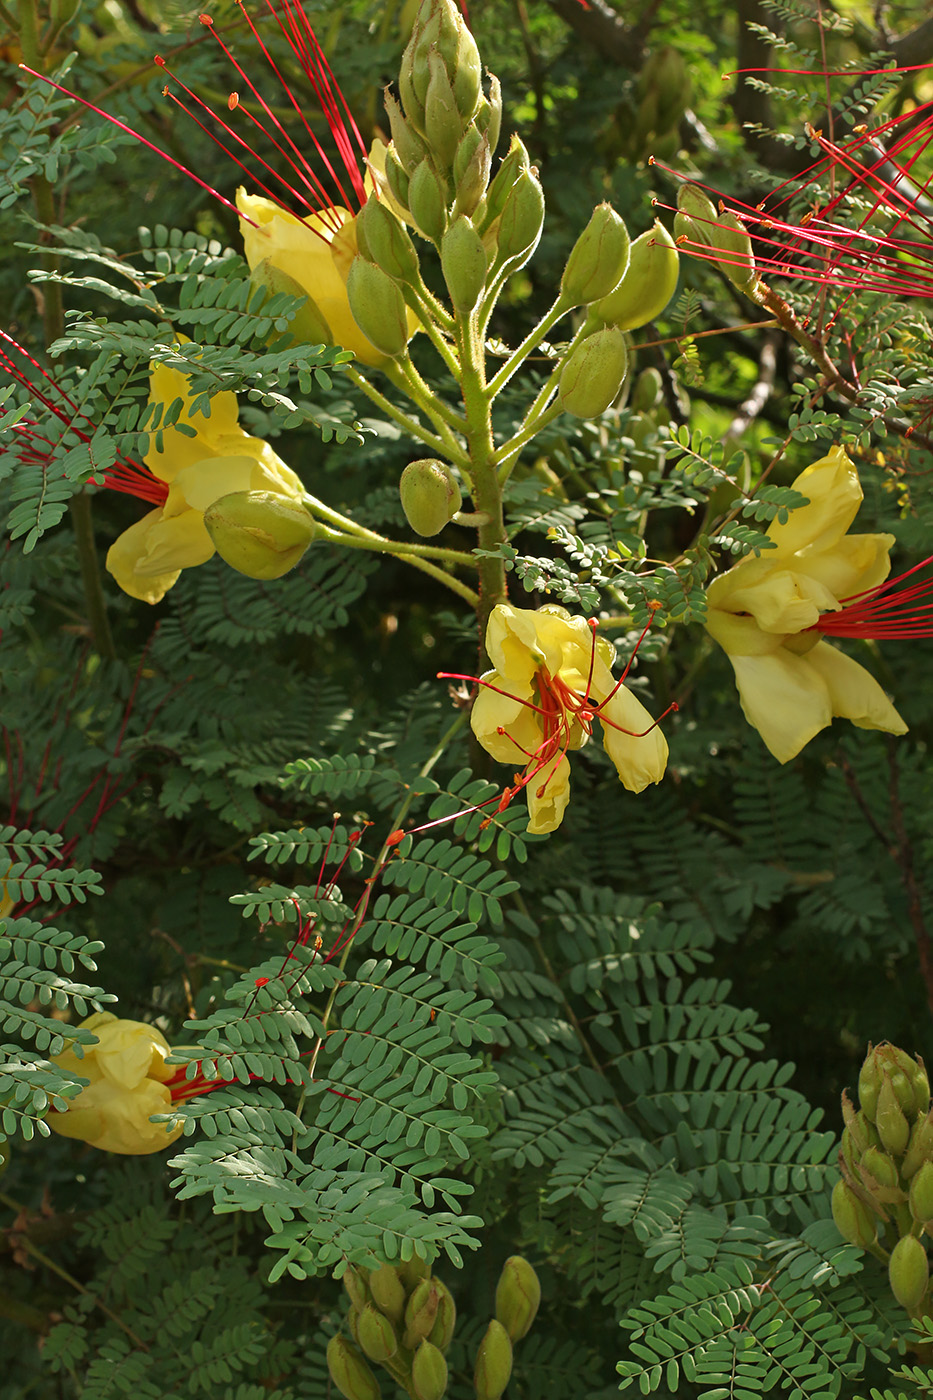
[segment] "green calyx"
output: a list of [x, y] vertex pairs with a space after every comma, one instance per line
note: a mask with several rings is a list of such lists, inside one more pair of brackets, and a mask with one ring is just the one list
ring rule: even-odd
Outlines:
[[218, 554], [233, 568], [253, 579], [268, 580], [279, 578], [296, 566], [315, 538], [316, 528], [313, 519], [301, 503], [272, 492], [233, 492], [220, 498], [204, 511], [204, 523]]

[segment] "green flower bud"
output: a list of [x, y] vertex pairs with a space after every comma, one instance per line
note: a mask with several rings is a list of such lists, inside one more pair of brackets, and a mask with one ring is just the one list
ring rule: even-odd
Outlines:
[[[428, 1260], [421, 1257], [418, 1253], [413, 1251], [409, 1260], [401, 1262], [396, 1266], [396, 1271], [407, 1294], [411, 1292], [419, 1281], [431, 1275], [431, 1266]], [[436, 463], [446, 472], [450, 470], [442, 463]], [[440, 1282], [435, 1279], [435, 1284]]]
[[351, 1265], [346, 1268], [342, 1280], [354, 1311], [360, 1311], [369, 1301], [369, 1294], [366, 1283], [360, 1271]]
[[398, 1340], [392, 1322], [371, 1303], [366, 1303], [357, 1317], [357, 1339], [362, 1350], [369, 1359], [378, 1363], [382, 1363], [394, 1356], [398, 1348]]
[[[873, 1194], [877, 1188], [887, 1191], [899, 1189], [899, 1177], [897, 1165], [892, 1157], [878, 1147], [869, 1147], [863, 1155], [859, 1165], [859, 1173], [868, 1188]], [[885, 1199], [892, 1199], [889, 1195]]]
[[925, 1115], [930, 1107], [930, 1083], [922, 1058], [918, 1055], [913, 1069], [907, 1073], [911, 1081], [914, 1097], [914, 1115]]
[[568, 306], [588, 305], [605, 297], [618, 285], [627, 268], [629, 258], [630, 240], [625, 224], [609, 203], [603, 203], [596, 207], [586, 228], [578, 239], [568, 258], [561, 280], [561, 293]]
[[[909, 1140], [910, 1126], [898, 1100], [891, 1074], [885, 1073], [882, 1077], [875, 1116], [875, 1123], [883, 1148], [892, 1154], [899, 1155], [905, 1151]], [[906, 1081], [906, 1076], [900, 1076]]]
[[512, 1368], [512, 1345], [507, 1332], [500, 1322], [492, 1319], [479, 1346], [474, 1373], [475, 1400], [499, 1400], [509, 1382]]
[[494, 155], [500, 139], [502, 111], [501, 84], [495, 75], [489, 75], [490, 90], [488, 98], [480, 97], [474, 121], [477, 127], [488, 139], [490, 154]]
[[407, 210], [409, 206], [409, 196], [410, 180], [393, 146], [387, 148], [385, 164], [385, 179], [391, 194], [401, 208]]
[[521, 174], [530, 169], [530, 162], [527, 151], [520, 139], [513, 134], [507, 155], [500, 163], [499, 168], [489, 187], [484, 216], [480, 229], [484, 235], [501, 217], [510, 191]]
[[415, 532], [424, 537], [436, 536], [462, 507], [462, 496], [459, 485], [447, 465], [436, 459], [418, 459], [405, 467], [401, 476], [399, 486], [401, 502], [408, 523]]
[[591, 308], [590, 319], [594, 324], [614, 325], [623, 330], [635, 329], [648, 323], [663, 311], [676, 290], [679, 273], [679, 257], [674, 241], [661, 223], [656, 221], [653, 228], [632, 242], [627, 270], [615, 290]]
[[495, 264], [498, 271], [507, 266], [510, 271], [516, 271], [526, 263], [533, 254], [542, 233], [545, 211], [543, 190], [533, 168], [521, 172], [509, 191], [495, 233]]
[[648, 367], [639, 374], [633, 386], [629, 405], [633, 412], [642, 413], [650, 413], [663, 399], [663, 381], [659, 371], [653, 367]]
[[407, 1301], [404, 1317], [405, 1329], [403, 1337], [403, 1345], [410, 1350], [416, 1349], [421, 1341], [429, 1335], [435, 1322], [439, 1304], [439, 1293], [431, 1277], [419, 1280]]
[[326, 1353], [328, 1367], [332, 1381], [345, 1400], [379, 1400], [381, 1392], [376, 1378], [355, 1347], [338, 1333], [329, 1340]]
[[751, 240], [744, 225], [733, 211], [727, 210], [719, 215], [716, 234], [716, 246], [725, 254], [720, 266], [725, 274], [738, 289], [750, 295], [759, 284]]
[[[679, 119], [690, 100], [691, 86], [686, 66], [680, 53], [670, 45], [666, 45], [650, 54], [639, 75], [638, 82], [639, 91], [645, 91], [650, 87], [657, 95], [659, 113], [662, 118], [667, 114], [672, 114], [675, 121]], [[671, 117], [661, 123], [666, 130]]]
[[443, 167], [450, 169], [464, 129], [456, 103], [452, 86], [442, 58], [436, 51], [429, 55], [429, 65], [431, 76], [425, 100], [424, 128], [429, 147]]
[[411, 238], [404, 226], [383, 200], [371, 197], [366, 201], [356, 220], [356, 229], [359, 252], [362, 256], [379, 267], [396, 282], [415, 283], [419, 280], [419, 258]]
[[350, 310], [359, 328], [376, 349], [391, 358], [404, 352], [410, 336], [404, 300], [398, 286], [387, 273], [373, 263], [358, 255], [352, 261], [346, 285]]
[[447, 224], [447, 202], [446, 193], [430, 161], [426, 158], [418, 166], [411, 177], [408, 189], [408, 205], [417, 228], [428, 239], [439, 243]]
[[438, 1308], [434, 1324], [427, 1339], [444, 1353], [448, 1349], [453, 1336], [456, 1322], [456, 1306], [452, 1296], [444, 1283], [436, 1277], [432, 1279], [438, 1294]]
[[385, 91], [385, 106], [389, 119], [393, 145], [399, 161], [407, 174], [411, 174], [420, 162], [428, 153], [428, 148], [425, 142], [406, 119], [391, 91], [388, 87]]
[[914, 1093], [910, 1077], [898, 1065], [888, 1066], [886, 1073], [894, 1092], [896, 1100], [903, 1113], [912, 1120], [916, 1115], [914, 1111], [915, 1107]]
[[529, 1331], [536, 1317], [541, 1297], [540, 1283], [532, 1266], [522, 1256], [512, 1256], [505, 1261], [496, 1289], [495, 1312], [496, 1319], [503, 1325], [513, 1343], [522, 1339]]
[[929, 1279], [929, 1266], [926, 1251], [920, 1240], [911, 1235], [906, 1235], [897, 1242], [892, 1251], [889, 1262], [889, 1283], [894, 1297], [906, 1310], [913, 1311], [918, 1307], [926, 1292]]
[[358, 1348], [360, 1344], [359, 1339], [358, 1324], [361, 1313], [355, 1309], [351, 1307], [347, 1314], [346, 1321], [353, 1341]]
[[454, 158], [453, 174], [456, 196], [454, 215], [462, 213], [472, 215], [486, 193], [489, 181], [491, 161], [488, 139], [479, 133], [475, 125], [471, 125], [462, 138]]
[[842, 1181], [835, 1184], [832, 1195], [832, 1216], [839, 1232], [846, 1241], [861, 1248], [868, 1248], [874, 1243], [877, 1233], [875, 1220], [867, 1206], [858, 1198], [852, 1188]]
[[404, 1287], [395, 1269], [386, 1264], [371, 1273], [368, 1280], [370, 1292], [377, 1307], [392, 1323], [400, 1325], [404, 1316], [406, 1300]]
[[558, 400], [565, 411], [579, 418], [594, 418], [604, 412], [618, 395], [628, 366], [628, 351], [623, 333], [615, 327], [606, 327], [585, 338], [568, 356], [561, 371], [558, 388]]
[[279, 578], [296, 566], [314, 539], [316, 528], [312, 517], [300, 502], [274, 492], [244, 491], [231, 493], [216, 500], [204, 512], [204, 523], [220, 557], [233, 568], [251, 578], [265, 580]]
[[871, 1122], [875, 1122], [875, 1116], [882, 1080], [882, 1070], [876, 1059], [870, 1042], [868, 1052], [861, 1068], [858, 1081], [858, 1094], [861, 1108]]
[[482, 96], [482, 63], [478, 48], [472, 34], [459, 13], [456, 13], [460, 31], [454, 69], [450, 70], [456, 104], [464, 126], [476, 116]]
[[251, 271], [249, 280], [252, 286], [263, 288], [272, 294], [282, 293], [306, 299], [305, 304], [290, 321], [288, 334], [293, 345], [332, 345], [334, 341], [328, 322], [313, 299], [308, 296], [306, 290], [292, 277], [273, 265], [270, 259], [264, 259]]
[[914, 1219], [926, 1227], [933, 1221], [933, 1162], [925, 1161], [913, 1176], [910, 1186], [909, 1195], [910, 1210]]
[[441, 266], [452, 304], [457, 311], [465, 315], [474, 309], [485, 287], [487, 268], [487, 257], [483, 242], [468, 216], [463, 215], [454, 221], [444, 234], [441, 244]]
[[680, 225], [675, 217], [675, 238], [683, 231], [695, 242], [704, 243], [709, 246], [716, 246], [715, 229], [717, 222], [717, 212], [715, 206], [698, 186], [686, 182], [678, 191], [678, 209], [687, 222]]
[[908, 1147], [901, 1165], [902, 1176], [909, 1180], [919, 1169], [925, 1161], [933, 1160], [933, 1110], [924, 1117], [918, 1120], [912, 1128]]
[[429, 1340], [423, 1340], [416, 1350], [411, 1367], [411, 1393], [415, 1400], [443, 1400], [447, 1390], [448, 1372], [447, 1364], [442, 1351]]

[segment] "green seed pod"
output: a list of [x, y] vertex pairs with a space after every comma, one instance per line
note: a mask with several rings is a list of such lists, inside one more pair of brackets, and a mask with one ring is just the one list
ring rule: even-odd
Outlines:
[[[406, 1261], [400, 1262], [396, 1267], [396, 1272], [402, 1283], [407, 1295], [411, 1292], [419, 1281], [431, 1275], [431, 1267], [429, 1262], [413, 1251], [411, 1257]], [[445, 473], [450, 471], [444, 463], [440, 462], [435, 464], [440, 466]], [[452, 477], [454, 488], [459, 489], [455, 481]], [[440, 1282], [435, 1279], [435, 1284]]]
[[436, 157], [439, 164], [449, 171], [464, 130], [464, 125], [456, 105], [454, 93], [444, 62], [439, 53], [434, 52], [429, 55], [429, 65], [431, 76], [425, 100], [424, 130], [430, 151]]
[[834, 1187], [832, 1195], [832, 1216], [839, 1232], [846, 1241], [861, 1248], [868, 1248], [874, 1243], [877, 1233], [875, 1220], [867, 1206], [859, 1200], [852, 1188], [842, 1181], [838, 1181]]
[[676, 291], [679, 272], [679, 257], [674, 241], [661, 223], [656, 221], [653, 228], [632, 242], [627, 270], [615, 290], [591, 308], [590, 319], [593, 324], [613, 325], [622, 330], [634, 329], [646, 324], [660, 314]]
[[902, 1176], [909, 1180], [919, 1169], [924, 1162], [933, 1160], [933, 1110], [915, 1123], [912, 1129], [908, 1147], [901, 1165]]
[[924, 1226], [933, 1221], [933, 1163], [926, 1160], [913, 1176], [910, 1186], [909, 1195], [910, 1210], [913, 1218]]
[[897, 1242], [892, 1251], [889, 1262], [889, 1283], [895, 1299], [908, 1311], [916, 1310], [926, 1292], [929, 1279], [929, 1265], [926, 1251], [920, 1240], [911, 1235], [906, 1235]]
[[882, 1080], [882, 1074], [881, 1069], [876, 1060], [871, 1043], [869, 1043], [868, 1052], [859, 1073], [858, 1088], [858, 1094], [861, 1107], [870, 1121], [874, 1122]]
[[383, 1363], [395, 1355], [398, 1349], [398, 1340], [392, 1322], [371, 1303], [366, 1303], [357, 1317], [357, 1337], [360, 1347], [369, 1360], [379, 1363]]
[[463, 505], [460, 488], [449, 467], [438, 459], [418, 459], [405, 467], [401, 476], [399, 486], [401, 502], [408, 523], [415, 532], [423, 537], [431, 537], [438, 534]]
[[512, 1343], [519, 1341], [528, 1333], [535, 1319], [540, 1303], [541, 1293], [540, 1284], [532, 1266], [522, 1256], [512, 1256], [505, 1261], [496, 1289], [495, 1302], [495, 1317], [505, 1328]]
[[411, 1371], [411, 1393], [415, 1400], [443, 1400], [447, 1390], [448, 1370], [445, 1358], [441, 1350], [429, 1340], [425, 1339], [419, 1345], [412, 1360]]
[[905, 1151], [909, 1140], [910, 1125], [899, 1103], [896, 1091], [890, 1074], [885, 1073], [882, 1078], [875, 1116], [875, 1123], [883, 1148], [892, 1154], [899, 1155]]
[[407, 1301], [404, 1317], [405, 1329], [403, 1336], [403, 1345], [410, 1350], [416, 1349], [422, 1340], [429, 1335], [434, 1325], [439, 1305], [439, 1293], [434, 1283], [431, 1277], [419, 1280]]
[[369, 1292], [365, 1281], [360, 1271], [352, 1265], [346, 1268], [342, 1280], [353, 1309], [358, 1312], [369, 1302]]
[[492, 1319], [478, 1349], [474, 1374], [475, 1400], [499, 1400], [508, 1384], [511, 1374], [513, 1358], [512, 1345], [507, 1332], [500, 1322]]
[[359, 328], [377, 350], [393, 359], [404, 352], [410, 336], [404, 300], [398, 286], [387, 273], [373, 263], [358, 255], [352, 261], [346, 285], [350, 310]]
[[418, 166], [411, 177], [408, 189], [408, 206], [418, 230], [429, 240], [439, 242], [447, 225], [447, 207], [446, 193], [430, 161], [426, 158]]
[[[273, 265], [270, 259], [264, 259], [251, 271], [249, 280], [252, 286], [263, 288], [272, 294], [282, 293], [297, 297], [306, 298], [306, 303], [290, 321], [288, 331], [293, 345], [332, 345], [334, 341], [328, 322], [313, 299], [308, 296], [306, 290], [292, 277]], [[277, 336], [282, 333], [273, 332]]]
[[392, 140], [397, 157], [408, 176], [428, 154], [428, 148], [425, 142], [405, 117], [391, 90], [387, 88], [384, 95], [386, 110], [389, 118]]
[[376, 1378], [355, 1347], [338, 1333], [329, 1340], [326, 1353], [328, 1367], [332, 1381], [345, 1400], [379, 1400], [381, 1392]]
[[359, 252], [367, 260], [374, 263], [395, 281], [411, 284], [419, 282], [420, 266], [417, 252], [410, 236], [404, 226], [383, 200], [371, 197], [366, 201], [356, 220], [356, 229]]
[[441, 264], [451, 301], [456, 311], [467, 316], [477, 304], [485, 287], [487, 268], [487, 254], [481, 239], [468, 216], [462, 215], [453, 222], [443, 236], [441, 244]]
[[561, 371], [557, 396], [563, 410], [579, 418], [594, 418], [604, 412], [618, 395], [628, 366], [628, 351], [623, 333], [615, 327], [606, 327], [585, 338], [568, 356]]
[[244, 491], [231, 493], [216, 500], [204, 512], [204, 524], [219, 555], [235, 570], [253, 579], [268, 580], [279, 578], [296, 566], [314, 539], [316, 532], [315, 522], [300, 502], [273, 492]]
[[438, 1293], [438, 1308], [434, 1324], [428, 1336], [428, 1340], [443, 1352], [447, 1351], [454, 1333], [456, 1321], [456, 1308], [452, 1295], [440, 1279], [433, 1277], [433, 1282]]
[[568, 306], [588, 305], [603, 298], [615, 289], [626, 270], [629, 258], [630, 240], [625, 224], [609, 203], [597, 205], [586, 228], [578, 239], [568, 258], [561, 280], [561, 293]]
[[404, 1287], [395, 1269], [387, 1263], [371, 1273], [368, 1280], [370, 1292], [377, 1307], [396, 1326], [400, 1325], [404, 1316], [406, 1300]]

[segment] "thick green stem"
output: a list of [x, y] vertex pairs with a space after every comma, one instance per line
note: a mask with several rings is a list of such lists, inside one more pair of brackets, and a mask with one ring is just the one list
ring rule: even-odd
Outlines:
[[[479, 549], [493, 551], [506, 543], [501, 489], [496, 470], [496, 458], [491, 415], [491, 399], [485, 377], [484, 346], [479, 332], [478, 319], [476, 313], [458, 317], [457, 329], [461, 376], [473, 486], [472, 497], [476, 512], [486, 518], [477, 531]], [[480, 633], [484, 636], [486, 623], [493, 608], [506, 599], [505, 563], [502, 557], [479, 557], [480, 600], [478, 610]]]

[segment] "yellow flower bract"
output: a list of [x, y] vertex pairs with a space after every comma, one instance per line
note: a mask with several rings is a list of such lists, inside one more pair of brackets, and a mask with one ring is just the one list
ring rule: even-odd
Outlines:
[[864, 496], [855, 467], [842, 447], [834, 446], [826, 456], [804, 470], [792, 484], [810, 503], [791, 512], [785, 524], [773, 522], [766, 533], [776, 546], [756, 558], [749, 556], [709, 584], [707, 630], [729, 655], [745, 716], [780, 763], [790, 761], [834, 716], [847, 718], [860, 727], [901, 734], [907, 727], [870, 672], [811, 630], [823, 612], [840, 610], [845, 599], [879, 586], [889, 574], [892, 534], [847, 534]]

